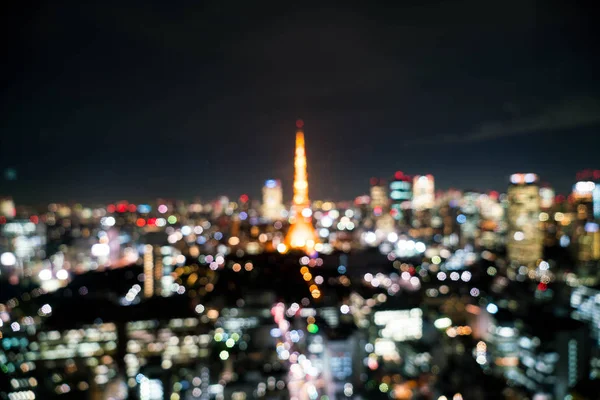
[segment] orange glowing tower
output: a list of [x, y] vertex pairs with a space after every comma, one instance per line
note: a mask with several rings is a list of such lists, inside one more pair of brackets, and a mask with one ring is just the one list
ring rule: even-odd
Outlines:
[[304, 124], [302, 120], [297, 120], [296, 127], [297, 125], [294, 165], [294, 176], [293, 197], [290, 228], [286, 237], [285, 244], [287, 249], [295, 249], [302, 250], [308, 253], [313, 253], [317, 240], [317, 235], [312, 223], [312, 214], [308, 194], [307, 165], [305, 147], [305, 143], [303, 127]]

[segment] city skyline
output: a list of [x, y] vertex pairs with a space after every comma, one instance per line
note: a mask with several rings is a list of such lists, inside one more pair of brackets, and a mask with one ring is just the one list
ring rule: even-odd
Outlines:
[[158, 4], [140, 9], [85, 6], [29, 9], [13, 3], [7, 27], [12, 33], [3, 70], [10, 82], [2, 96], [0, 170], [16, 172], [16, 181], [2, 179], [1, 191], [22, 203], [58, 201], [107, 202], [115, 199], [180, 198], [230, 196], [248, 193], [257, 198], [264, 179], [282, 179], [285, 198], [290, 198], [293, 171], [287, 161], [292, 155], [292, 123], [299, 117], [306, 121], [311, 176], [317, 177], [311, 186], [315, 198], [350, 199], [368, 190], [367, 179], [401, 170], [411, 174], [434, 174], [440, 188], [504, 190], [508, 176], [515, 172], [534, 172], [560, 192], [569, 192], [576, 171], [592, 167], [598, 140], [600, 97], [594, 73], [598, 65], [598, 54], [593, 51], [591, 15], [575, 5], [553, 4], [538, 10], [533, 2], [503, 3], [501, 10], [483, 10], [475, 1], [433, 6], [422, 4], [382, 10], [376, 6], [313, 9], [289, 5], [260, 9], [241, 3], [228, 12], [215, 5], [172, 7]]

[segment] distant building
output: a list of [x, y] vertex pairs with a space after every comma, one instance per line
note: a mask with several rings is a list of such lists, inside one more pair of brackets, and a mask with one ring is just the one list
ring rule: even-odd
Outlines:
[[431, 175], [418, 176], [418, 175], [413, 178], [413, 189], [412, 208], [418, 211], [433, 209], [435, 202], [435, 190], [434, 177]]
[[266, 181], [262, 191], [263, 198], [262, 211], [262, 216], [266, 219], [271, 221], [281, 219], [284, 208], [283, 203], [283, 195], [281, 181], [271, 179]]
[[410, 211], [412, 196], [412, 183], [410, 177], [406, 176], [402, 171], [397, 171], [394, 175], [394, 179], [390, 182], [389, 189], [390, 204], [392, 216], [399, 221], [407, 221], [406, 214]]
[[6, 219], [11, 219], [15, 217], [16, 215], [16, 211], [14, 201], [9, 197], [0, 197], [0, 217], [4, 217]]
[[534, 266], [537, 260], [542, 257], [543, 249], [543, 234], [539, 228], [540, 200], [539, 189], [537, 185], [538, 179], [537, 175], [530, 173], [525, 174], [515, 174], [511, 175], [511, 184], [508, 189], [508, 225], [507, 250], [509, 259], [527, 266]]
[[387, 191], [386, 184], [385, 180], [376, 178], [372, 178], [370, 181], [370, 208], [373, 216], [378, 217], [382, 215], [388, 211], [389, 203], [389, 199]]

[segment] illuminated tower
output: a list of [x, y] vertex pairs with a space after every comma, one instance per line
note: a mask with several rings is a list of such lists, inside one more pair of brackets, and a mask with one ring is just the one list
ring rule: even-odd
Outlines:
[[294, 164], [294, 176], [293, 197], [291, 215], [291, 224], [285, 242], [287, 248], [304, 250], [308, 253], [312, 253], [317, 242], [317, 234], [312, 224], [310, 204], [308, 194], [307, 167], [305, 148], [305, 144], [302, 120], [298, 120], [296, 124], [297, 128]]

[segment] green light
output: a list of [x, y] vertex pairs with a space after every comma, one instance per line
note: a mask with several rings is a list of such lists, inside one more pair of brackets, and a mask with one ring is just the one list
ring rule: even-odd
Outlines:
[[313, 334], [317, 333], [319, 329], [317, 325], [315, 324], [309, 324], [307, 327], [308, 332]]
[[167, 221], [171, 224], [175, 224], [177, 221], [177, 220], [176, 216], [172, 215], [168, 217]]

